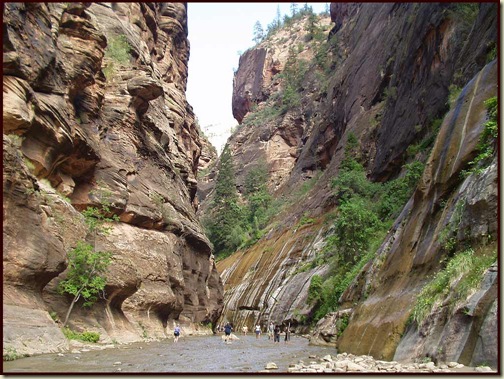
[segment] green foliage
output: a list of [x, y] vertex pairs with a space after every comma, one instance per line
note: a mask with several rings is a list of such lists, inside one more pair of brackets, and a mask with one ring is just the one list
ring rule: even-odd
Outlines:
[[103, 235], [109, 235], [111, 228], [103, 225], [107, 222], [119, 221], [119, 217], [115, 214], [110, 217], [105, 216], [111, 212], [109, 205], [102, 205], [101, 209], [94, 207], [88, 207], [81, 213], [84, 215], [86, 224], [91, 232], [97, 232]]
[[283, 89], [281, 95], [280, 110], [282, 114], [293, 108], [299, 107], [301, 104], [301, 92], [303, 89], [303, 80], [309, 68], [308, 62], [302, 59], [298, 59], [295, 50], [291, 47], [287, 61], [283, 72], [278, 76], [283, 79]]
[[244, 126], [261, 126], [277, 118], [281, 115], [281, 109], [273, 103], [268, 103], [261, 107], [262, 108], [257, 108], [253, 107], [251, 111], [247, 115], [242, 124]]
[[383, 96], [384, 96], [383, 100], [388, 104], [391, 103], [395, 102], [395, 101], [397, 98], [397, 87], [393, 86], [388, 86], [390, 87], [385, 88]]
[[312, 218], [310, 218], [305, 215], [303, 215], [300, 220], [298, 224], [298, 226], [310, 225], [314, 223], [316, 221]]
[[131, 57], [131, 53], [132, 49], [125, 35], [118, 35], [110, 38], [105, 52], [105, 56], [110, 58], [118, 63], [125, 65], [129, 63]]
[[66, 293], [73, 295], [77, 300], [80, 295], [84, 300], [84, 306], [92, 306], [98, 299], [98, 295], [104, 290], [106, 282], [104, 275], [111, 261], [111, 254], [106, 252], [94, 251], [94, 247], [80, 240], [74, 248], [68, 254], [69, 261], [66, 278], [58, 283], [58, 290], [61, 294]]
[[451, 108], [459, 96], [462, 90], [463, 89], [453, 84], [452, 83], [449, 87], [449, 94], [448, 101], [447, 106], [448, 104]]
[[105, 223], [115, 222], [119, 221], [119, 217], [112, 213], [110, 199], [111, 201], [112, 194], [109, 190], [104, 188], [104, 184], [100, 182], [98, 186], [102, 187], [90, 192], [90, 195], [100, 203], [99, 207], [88, 207], [81, 213], [84, 215], [85, 221], [90, 231], [95, 234], [109, 235], [111, 228], [105, 225]]
[[308, 33], [307, 38], [308, 36], [308, 41], [309, 41], [314, 38], [317, 28], [316, 23], [318, 19], [318, 17], [313, 13], [308, 16], [306, 24], [305, 29]]
[[66, 327], [62, 329], [63, 333], [67, 339], [74, 340], [78, 340], [86, 342], [90, 342], [94, 343], [98, 342], [100, 338], [100, 334], [95, 332], [89, 332], [87, 331], [82, 333], [78, 333], [73, 331]]
[[165, 207], [165, 198], [160, 194], [154, 191], [149, 191], [149, 197], [151, 200], [156, 206], [162, 217], [162, 219], [165, 223], [169, 223], [172, 219], [169, 209]]
[[306, 5], [301, 9], [297, 11], [297, 7], [293, 8], [291, 3], [291, 10], [292, 16], [284, 15], [283, 19], [277, 7], [277, 13], [275, 19], [268, 25], [266, 29], [266, 33], [263, 39], [267, 39], [272, 35], [281, 28], [290, 26], [293, 22], [302, 18], [306, 16], [309, 16], [313, 14], [313, 10], [311, 6]]
[[12, 347], [7, 347], [9, 348], [5, 348], [3, 352], [3, 361], [11, 361], [28, 356], [29, 355], [23, 354], [19, 354], [16, 349]]
[[418, 147], [418, 151], [422, 151], [421, 152], [425, 151], [431, 147], [432, 147], [440, 129], [443, 120], [442, 118], [438, 118], [433, 120], [430, 124], [426, 135], [423, 139], [419, 144]]
[[270, 218], [270, 214], [268, 212], [272, 199], [267, 186], [269, 176], [267, 167], [264, 162], [260, 162], [257, 166], [251, 169], [247, 174], [244, 185], [244, 193], [246, 201], [246, 206], [244, 210], [245, 217], [244, 222], [241, 227], [242, 229], [242, 234], [246, 235], [248, 240], [244, 243], [248, 246], [256, 242], [263, 234], [262, 230], [267, 224]]
[[338, 319], [337, 324], [337, 336], [339, 337], [341, 336], [348, 325], [350, 316], [348, 315], [350, 314], [344, 314]]
[[497, 57], [497, 50], [496, 46], [497, 46], [495, 41], [493, 41], [488, 44], [488, 52], [486, 56], [486, 63], [488, 63], [496, 59]]
[[[319, 294], [318, 302], [314, 308], [314, 313], [311, 320], [315, 323], [328, 313], [338, 309], [338, 300], [344, 292], [357, 276], [364, 266], [374, 255], [374, 251], [370, 249], [367, 253], [362, 255], [354, 265], [347, 264], [339, 267], [328, 277], [323, 282]], [[381, 240], [385, 234], [385, 230], [377, 233], [378, 234], [372, 238], [376, 241]], [[374, 246], [373, 242], [369, 245]]]
[[308, 291], [308, 302], [312, 304], [317, 302], [320, 301], [323, 282], [323, 280], [321, 276], [314, 274], [311, 279], [310, 284]]
[[360, 254], [360, 252], [364, 251], [369, 247], [369, 243], [371, 238], [380, 226], [380, 221], [376, 213], [372, 211], [370, 202], [362, 197], [356, 196], [350, 200], [343, 202], [339, 208], [339, 215], [334, 225], [337, 249], [341, 260], [345, 262], [353, 262]]
[[323, 78], [322, 80], [326, 81], [329, 79], [327, 77], [331, 72], [335, 65], [337, 65], [341, 57], [341, 53], [339, 49], [339, 39], [338, 34], [332, 35], [329, 40], [325, 40], [323, 32], [321, 29], [316, 31], [314, 39], [317, 43], [313, 48], [314, 50], [314, 56], [315, 62], [317, 66], [321, 70], [323, 74]]
[[496, 148], [498, 137], [497, 106], [498, 104], [497, 97], [492, 97], [485, 101], [485, 104], [487, 109], [488, 121], [484, 124], [484, 128], [476, 148], [478, 154], [472, 161], [468, 163], [468, 170], [463, 170], [461, 174], [464, 176], [474, 173], [480, 174], [491, 162], [496, 152]]
[[424, 164], [417, 161], [403, 166], [405, 172], [404, 176], [385, 183], [373, 183], [366, 178], [364, 167], [357, 160], [358, 141], [355, 135], [349, 133], [344, 157], [338, 176], [331, 182], [339, 201], [338, 213], [334, 223], [334, 233], [326, 238], [326, 244], [320, 257], [316, 260], [315, 264], [329, 263], [331, 268], [330, 274], [321, 285], [317, 282], [319, 293], [313, 315], [313, 321], [317, 321], [328, 312], [337, 310], [339, 298], [357, 276], [367, 262], [374, 257], [375, 252], [385, 235], [392, 221], [410, 197], [424, 169]]
[[450, 5], [449, 13], [450, 17], [454, 19], [457, 22], [464, 24], [464, 26], [468, 27], [472, 26], [478, 14], [479, 10], [479, 3], [454, 3]]
[[402, 167], [406, 170], [405, 176], [388, 182], [382, 185], [382, 193], [378, 207], [378, 212], [381, 220], [385, 220], [397, 216], [399, 211], [403, 208], [405, 204], [411, 196], [412, 193], [423, 173], [425, 166], [421, 161], [415, 161]]
[[[347, 201], [351, 198], [357, 196], [368, 198], [373, 198], [376, 193], [379, 189], [381, 185], [370, 182], [367, 178], [363, 166], [358, 163], [354, 160], [351, 160], [345, 163], [345, 169], [341, 170], [339, 174], [331, 183], [338, 197], [343, 201]], [[349, 169], [351, 167], [354, 169]]]
[[263, 40], [264, 36], [264, 31], [260, 22], [258, 21], [255, 22], [253, 32], [254, 36], [253, 41], [257, 44], [261, 42]]
[[496, 262], [497, 255], [495, 250], [491, 254], [476, 256], [474, 250], [470, 249], [463, 252], [458, 253], [447, 262], [446, 267], [438, 272], [429, 283], [426, 284], [417, 297], [412, 313], [412, 318], [420, 326], [425, 319], [432, 311], [436, 304], [446, 303], [448, 301], [448, 306], [452, 309], [457, 301], [464, 300], [470, 292], [478, 287], [482, 280], [484, 271]]
[[242, 209], [238, 206], [238, 197], [236, 189], [234, 169], [231, 153], [228, 144], [224, 148], [219, 161], [218, 175], [216, 179], [215, 194], [211, 208], [211, 212], [212, 216], [203, 220], [209, 238], [213, 245], [216, 252], [215, 256], [219, 259], [221, 255], [228, 255], [241, 245], [244, 239], [240, 236], [243, 217]]
[[111, 79], [115, 71], [115, 64], [127, 65], [130, 61], [132, 48], [127, 39], [125, 35], [118, 35], [112, 37], [108, 39], [108, 43], [107, 47], [105, 51], [105, 57], [110, 58], [112, 61], [102, 70], [107, 80]]
[[462, 218], [463, 213], [465, 206], [465, 202], [459, 199], [455, 205], [453, 214], [452, 214], [448, 223], [440, 233], [438, 238], [439, 242], [444, 250], [451, 252], [455, 249], [457, 241], [456, 236], [458, 232]]

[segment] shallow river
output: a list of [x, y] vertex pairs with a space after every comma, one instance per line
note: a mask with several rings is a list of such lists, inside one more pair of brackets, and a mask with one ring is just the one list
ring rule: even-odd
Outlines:
[[180, 338], [176, 344], [171, 339], [157, 342], [136, 343], [128, 345], [120, 345], [116, 348], [103, 350], [96, 350], [79, 353], [65, 353], [63, 357], [56, 354], [48, 354], [24, 358], [4, 363], [4, 373], [102, 373], [112, 372], [133, 373], [197, 372], [202, 373], [223, 372], [246, 373], [257, 372], [263, 370], [268, 362], [275, 362], [279, 368], [273, 372], [286, 372], [290, 363], [297, 363], [300, 359], [307, 363], [315, 359], [309, 359], [310, 354], [320, 357], [330, 354], [335, 355], [337, 350], [330, 347], [310, 346], [307, 339], [293, 335], [290, 342], [286, 344], [283, 339], [279, 344], [267, 339], [267, 335], [263, 335], [257, 340], [254, 335], [243, 336], [239, 335], [240, 340], [225, 344], [220, 336], [213, 336]]

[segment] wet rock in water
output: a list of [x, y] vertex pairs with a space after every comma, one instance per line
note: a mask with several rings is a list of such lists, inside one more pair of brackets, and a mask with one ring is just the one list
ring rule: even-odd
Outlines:
[[485, 366], [481, 366], [474, 369], [478, 372], [494, 372], [491, 367]]
[[274, 369], [278, 369], [278, 366], [273, 362], [268, 362], [265, 367], [265, 369], [270, 370]]

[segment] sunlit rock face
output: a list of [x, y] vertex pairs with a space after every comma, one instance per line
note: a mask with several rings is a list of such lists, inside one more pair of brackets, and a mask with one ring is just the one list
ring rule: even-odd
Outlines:
[[[337, 212], [337, 201], [330, 182], [338, 173], [349, 133], [354, 134], [360, 142], [359, 158], [365, 167], [369, 179], [381, 182], [404, 175], [403, 165], [411, 161], [406, 148], [423, 141], [433, 121], [439, 118], [440, 128], [429, 156], [418, 154], [413, 158], [426, 162], [425, 171], [413, 195], [400, 214], [373, 259], [366, 264], [339, 300], [340, 311], [349, 316], [348, 327], [341, 334], [334, 328], [341, 315], [333, 314], [319, 325], [310, 341], [336, 346], [338, 350], [356, 354], [370, 354], [376, 358], [413, 360], [427, 356], [436, 361], [457, 360], [464, 364], [481, 365], [485, 354], [488, 363], [496, 365], [496, 355], [490, 351], [495, 344], [496, 302], [494, 268], [485, 273], [484, 287], [464, 300], [451, 312], [435, 310], [425, 330], [415, 330], [407, 321], [416, 296], [432, 276], [442, 268], [441, 261], [448, 256], [440, 245], [438, 236], [461, 204], [465, 204], [456, 241], [461, 246], [469, 242], [481, 249], [496, 249], [497, 215], [497, 167], [495, 163], [478, 176], [461, 177], [461, 172], [477, 154], [477, 145], [487, 118], [484, 100], [497, 95], [497, 64], [488, 57], [497, 36], [496, 6], [481, 3], [471, 24], [461, 23], [449, 13], [454, 9], [442, 4], [335, 4], [331, 4], [331, 17], [335, 27], [328, 33], [337, 40], [327, 81], [320, 84], [312, 71], [303, 78], [300, 105], [279, 116], [251, 126], [247, 119], [258, 109], [263, 109], [284, 84], [278, 74], [284, 70], [287, 58], [278, 51], [289, 51], [289, 38], [296, 45], [299, 35], [288, 38], [272, 37], [276, 44], [261, 44], [242, 55], [234, 83], [233, 112], [241, 124], [228, 141], [234, 160], [238, 191], [242, 190], [247, 173], [261, 161], [269, 170], [269, 189], [277, 199], [295, 192], [310, 178], [318, 178], [308, 194], [294, 202], [274, 220], [263, 237], [255, 245], [217, 263], [225, 285], [225, 306], [221, 319], [250, 327], [258, 322], [264, 325], [271, 321], [294, 325], [298, 332], [305, 332], [302, 323], [314, 307], [308, 300], [308, 287], [312, 275], [328, 273], [331, 268], [320, 266], [317, 273], [315, 261], [330, 231], [330, 216]], [[461, 88], [460, 96], [449, 103], [451, 85]], [[310, 225], [302, 225], [303, 216], [314, 217]], [[275, 52], [279, 57], [272, 65], [267, 58]], [[464, 334], [456, 338], [456, 330], [464, 330]]]
[[[211, 248], [195, 214], [198, 168], [206, 166], [199, 161], [204, 149], [207, 163], [214, 155], [200, 136], [193, 112], [185, 97], [189, 51], [186, 8], [183, 3], [9, 3], [4, 6], [4, 170], [4, 307], [9, 310], [4, 316], [4, 348], [14, 348], [19, 354], [56, 351], [65, 348], [64, 338], [49, 314], [63, 320], [71, 299], [56, 293], [56, 285], [65, 275], [67, 253], [79, 241], [90, 237], [80, 210], [106, 203], [121, 221], [111, 224], [110, 235], [96, 239], [96, 248], [114, 254], [107, 276], [106, 296], [90, 309], [75, 308], [68, 325], [78, 331], [91, 330], [100, 332], [102, 341], [127, 341], [166, 336], [165, 328], [178, 319], [191, 331], [196, 324], [215, 321], [222, 307], [222, 284], [213, 261]], [[33, 323], [47, 326], [46, 331], [32, 332], [28, 340], [23, 340], [25, 328], [34, 328]], [[25, 312], [27, 321], [18, 322], [16, 315]]]

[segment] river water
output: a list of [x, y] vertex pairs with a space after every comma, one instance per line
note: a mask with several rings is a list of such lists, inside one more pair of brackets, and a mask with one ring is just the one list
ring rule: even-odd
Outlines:
[[335, 355], [337, 350], [333, 347], [310, 346], [306, 338], [295, 336], [288, 342], [275, 343], [263, 334], [257, 340], [255, 335], [237, 336], [241, 339], [226, 344], [219, 335], [215, 336], [190, 337], [182, 338], [175, 344], [172, 339], [160, 341], [136, 343], [103, 350], [84, 351], [80, 353], [66, 353], [62, 356], [57, 354], [47, 354], [23, 358], [8, 362], [3, 362], [5, 374], [12, 373], [131, 373], [176, 373], [180, 372], [209, 373], [252, 373], [264, 370], [267, 362], [274, 362], [279, 368], [273, 372], [286, 372], [290, 363], [297, 363], [300, 359], [306, 363], [314, 360], [310, 356], [322, 357], [328, 354]]

